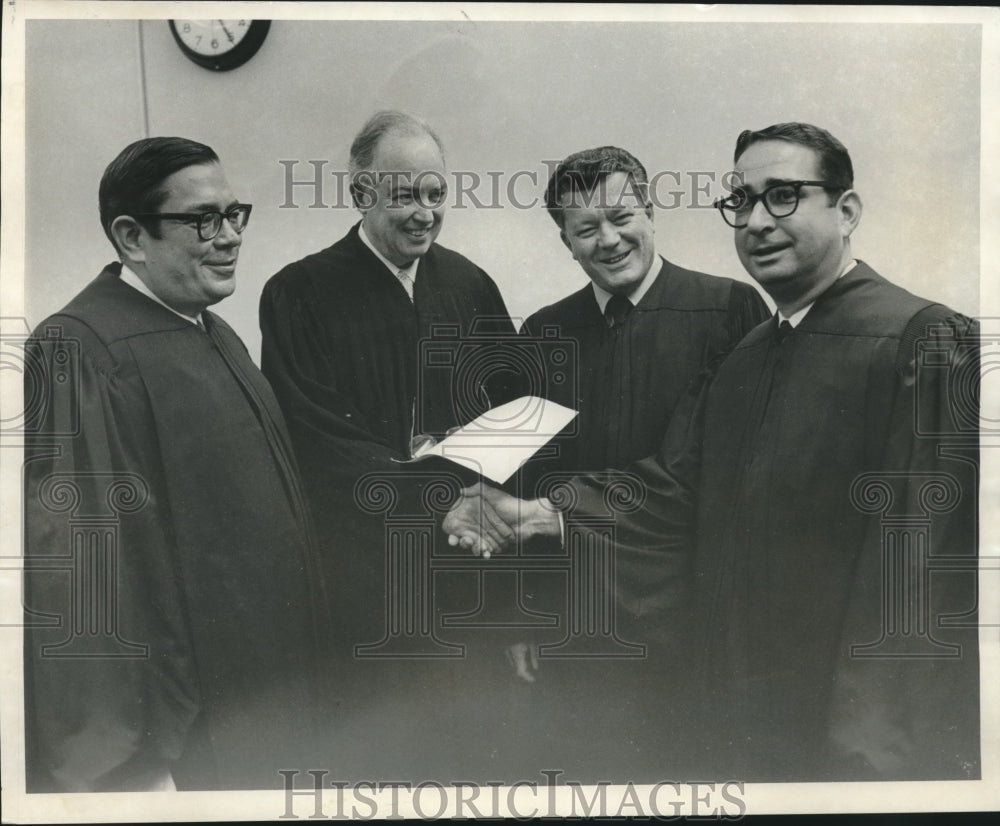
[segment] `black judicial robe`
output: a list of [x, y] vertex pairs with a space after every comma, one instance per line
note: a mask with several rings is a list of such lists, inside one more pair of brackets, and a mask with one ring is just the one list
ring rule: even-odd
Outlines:
[[555, 439], [559, 457], [537, 461], [535, 471], [577, 473], [606, 468], [625, 468], [628, 464], [657, 452], [672, 413], [688, 384], [721, 353], [727, 352], [770, 313], [757, 291], [751, 285], [684, 269], [664, 259], [654, 282], [621, 326], [609, 328], [590, 285], [527, 318], [523, 331], [541, 340], [543, 328], [548, 328], [573, 345], [576, 353], [575, 381], [550, 382], [545, 385], [545, 397], [579, 411], [569, 436]]
[[422, 433], [440, 437], [452, 426], [466, 423], [462, 415], [475, 408], [482, 412], [497, 401], [482, 395], [489, 389], [474, 381], [463, 385], [455, 374], [456, 360], [446, 358], [474, 335], [489, 343], [493, 336], [514, 333], [500, 292], [488, 274], [464, 257], [435, 243], [419, 261], [412, 303], [400, 282], [360, 239], [356, 224], [344, 238], [326, 249], [286, 266], [268, 281], [261, 297], [262, 369], [274, 387], [299, 453], [313, 465], [325, 466], [311, 481], [311, 494], [320, 501], [331, 484], [331, 474], [352, 484], [359, 468], [394, 467], [390, 460], [408, 458], [411, 436]]
[[[383, 578], [383, 519], [362, 514], [353, 501], [354, 485], [361, 476], [372, 472], [405, 473], [397, 461], [409, 458], [411, 437], [422, 433], [441, 438], [447, 430], [504, 401], [505, 386], [460, 371], [465, 345], [489, 345], [515, 333], [500, 293], [490, 276], [463, 256], [435, 243], [419, 261], [412, 303], [400, 282], [360, 239], [356, 224], [344, 238], [326, 249], [286, 266], [268, 281], [261, 296], [262, 367], [284, 412], [319, 527], [322, 551], [340, 579], [374, 572], [379, 589]], [[349, 591], [356, 595], [361, 583], [354, 580]], [[356, 545], [372, 537], [376, 547]], [[360, 555], [366, 560], [360, 567], [350, 562]]]
[[148, 769], [170, 768], [179, 788], [280, 788], [278, 771], [303, 762], [301, 735], [312, 716], [309, 686], [325, 604], [294, 456], [277, 402], [237, 336], [217, 315], [205, 312], [206, 333], [119, 280], [120, 264], [110, 265], [62, 311], [41, 323], [26, 349], [27, 446], [25, 458], [26, 524], [26, 686], [29, 790], [124, 790]]
[[[622, 324], [610, 329], [590, 285], [529, 316], [522, 331], [550, 349], [569, 343], [573, 354], [573, 381], [548, 381], [544, 396], [579, 411], [578, 418], [521, 472], [525, 498], [546, 495], [545, 487], [553, 481], [600, 469], [619, 470], [657, 451], [676, 407], [690, 383], [770, 314], [753, 285], [685, 269], [663, 259], [655, 280]], [[628, 571], [632, 558], [615, 558], [619, 584], [614, 632], [622, 641], [647, 647], [643, 659], [542, 660], [530, 706], [521, 713], [525, 721], [510, 745], [511, 763], [534, 748], [549, 765], [558, 765], [582, 782], [610, 778], [620, 781], [656, 782], [676, 765], [679, 735], [673, 707], [681, 705], [679, 685], [688, 675], [679, 673], [653, 607], [671, 596], [656, 591], [647, 569]], [[537, 611], [568, 618], [567, 574], [523, 572], [523, 603]], [[554, 631], [534, 630], [530, 636], [540, 642], [555, 643], [567, 633], [564, 620]], [[528, 552], [543, 552], [540, 542]]]
[[[442, 462], [403, 466], [397, 462], [409, 457], [411, 436], [422, 433], [436, 437], [516, 395], [507, 381], [509, 373], [483, 369], [477, 353], [501, 351], [504, 340], [517, 337], [500, 293], [490, 276], [463, 256], [435, 243], [419, 261], [412, 303], [399, 281], [360, 239], [357, 225], [337, 243], [284, 268], [267, 282], [261, 298], [262, 365], [285, 414], [316, 521], [336, 622], [332, 633], [343, 667], [332, 690], [337, 705], [335, 726], [352, 725], [371, 712], [377, 720], [362, 735], [348, 734], [336, 755], [345, 773], [392, 772], [435, 771], [435, 755], [462, 765], [462, 749], [441, 744], [461, 727], [437, 717], [447, 692], [468, 693], [471, 665], [355, 658], [354, 646], [378, 642], [386, 632], [386, 513], [366, 513], [355, 500], [355, 485], [365, 474], [389, 474], [397, 501], [395, 513], [424, 513], [422, 491], [435, 475], [459, 481], [457, 466]], [[449, 610], [475, 608], [476, 574], [462, 572], [453, 578], [437, 572], [429, 582], [437, 631], [438, 617]], [[430, 696], [423, 708], [406, 706], [424, 688]], [[445, 536], [437, 531], [435, 552], [449, 552]], [[441, 500], [433, 518], [438, 526], [447, 508]], [[371, 769], [360, 752], [371, 739]], [[477, 735], [479, 748], [487, 749], [487, 741]], [[467, 552], [450, 548], [451, 553], [467, 558]], [[431, 731], [416, 731], [423, 720]]]
[[[798, 327], [780, 343], [773, 321], [760, 325], [738, 345], [703, 393], [685, 398], [690, 415], [676, 416], [659, 455], [630, 467], [648, 483], [646, 507], [618, 521], [618, 550], [662, 586], [678, 582], [675, 621], [703, 664], [707, 770], [752, 780], [945, 779], [979, 776], [976, 604], [978, 328], [970, 319], [897, 288], [860, 262], [822, 294]], [[601, 482], [580, 480], [581, 510], [600, 508]], [[696, 545], [694, 592], [682, 583], [691, 535]]]

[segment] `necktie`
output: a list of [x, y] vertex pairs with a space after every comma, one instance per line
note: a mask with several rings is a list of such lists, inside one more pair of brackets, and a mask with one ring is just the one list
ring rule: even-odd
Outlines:
[[794, 329], [788, 320], [783, 320], [777, 325], [776, 332], [776, 337], [779, 344], [781, 343], [791, 334]]
[[410, 300], [413, 301], [413, 295], [414, 283], [407, 270], [401, 270], [397, 273], [397, 277], [405, 289]]
[[622, 325], [632, 310], [633, 306], [629, 299], [622, 295], [613, 295], [608, 302], [605, 308], [605, 317], [609, 327], [616, 327]]

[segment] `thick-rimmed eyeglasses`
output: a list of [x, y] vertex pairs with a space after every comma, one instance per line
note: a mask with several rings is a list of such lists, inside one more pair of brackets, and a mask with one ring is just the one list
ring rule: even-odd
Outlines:
[[131, 217], [178, 221], [194, 225], [201, 240], [206, 241], [213, 240], [221, 231], [223, 217], [227, 220], [237, 234], [241, 234], [247, 225], [252, 208], [251, 204], [237, 204], [224, 213], [219, 211], [208, 211], [200, 213], [133, 213]]
[[843, 188], [820, 181], [800, 181], [781, 182], [771, 185], [758, 194], [751, 194], [744, 189], [735, 189], [729, 197], [717, 199], [715, 205], [728, 225], [734, 228], [745, 228], [748, 224], [749, 218], [757, 202], [762, 202], [768, 213], [775, 218], [783, 218], [792, 215], [798, 207], [801, 196], [801, 188], [807, 186], [823, 188], [832, 191], [837, 191]]

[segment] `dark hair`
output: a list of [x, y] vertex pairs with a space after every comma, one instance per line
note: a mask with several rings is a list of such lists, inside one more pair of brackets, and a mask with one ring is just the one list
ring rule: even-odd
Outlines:
[[[173, 137], [158, 137], [139, 140], [129, 145], [108, 165], [101, 179], [99, 190], [99, 207], [101, 224], [107, 237], [118, 251], [111, 229], [112, 222], [121, 215], [155, 212], [167, 197], [161, 185], [170, 175], [189, 166], [219, 162], [218, 156], [210, 147], [185, 138]], [[146, 225], [153, 236], [158, 237], [159, 227], [154, 223]]]
[[545, 194], [545, 204], [547, 211], [561, 229], [564, 225], [563, 207], [559, 202], [564, 195], [576, 193], [591, 195], [602, 180], [613, 173], [625, 172], [637, 186], [638, 192], [643, 201], [648, 203], [647, 193], [648, 179], [645, 168], [635, 157], [625, 150], [614, 146], [604, 146], [574, 153], [565, 158], [556, 168], [549, 179]]
[[776, 124], [757, 131], [745, 130], [738, 136], [734, 156], [734, 163], [738, 162], [741, 155], [754, 143], [769, 140], [780, 140], [804, 146], [815, 151], [819, 161], [820, 176], [833, 187], [847, 190], [853, 188], [853, 166], [848, 151], [841, 142], [826, 130], [807, 123], [790, 122]]

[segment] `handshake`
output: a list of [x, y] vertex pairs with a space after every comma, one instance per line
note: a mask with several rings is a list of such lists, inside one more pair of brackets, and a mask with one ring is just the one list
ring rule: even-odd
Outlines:
[[461, 490], [461, 496], [443, 520], [443, 530], [449, 534], [449, 545], [459, 545], [476, 555], [489, 558], [516, 543], [537, 536], [561, 536], [562, 527], [559, 512], [548, 499], [522, 500], [482, 482]]

